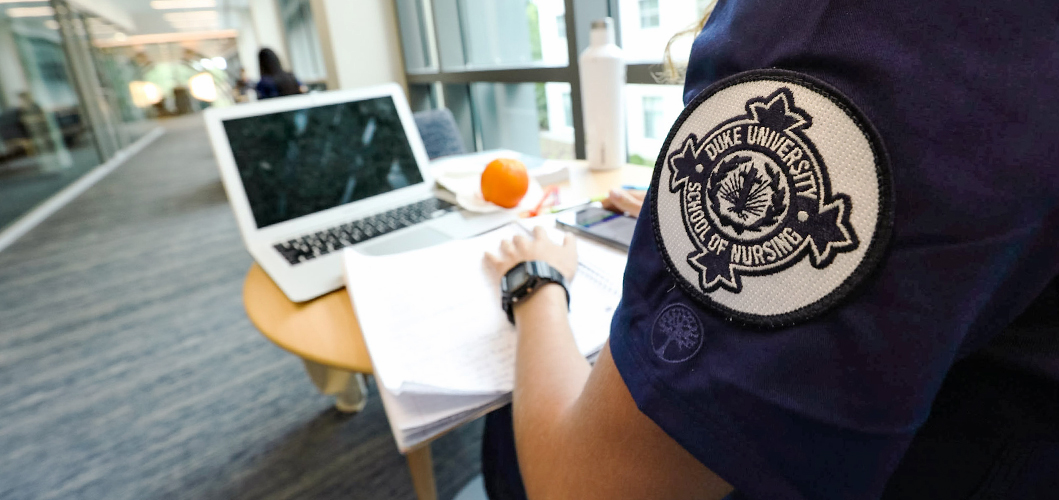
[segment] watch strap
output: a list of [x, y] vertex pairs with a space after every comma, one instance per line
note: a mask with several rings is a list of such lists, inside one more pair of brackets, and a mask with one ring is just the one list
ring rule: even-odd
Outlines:
[[[566, 294], [568, 309], [570, 301], [570, 294], [564, 275], [545, 261], [536, 260], [534, 261], [525, 261], [518, 264], [506, 273], [502, 285], [502, 307], [511, 323], [514, 324], [514, 305], [528, 298], [545, 285], [552, 283], [560, 285]], [[513, 273], [518, 272], [519, 268], [525, 272], [527, 277], [523, 283], [516, 284], [510, 283], [510, 278]], [[515, 289], [507, 289], [508, 286], [515, 286]]]

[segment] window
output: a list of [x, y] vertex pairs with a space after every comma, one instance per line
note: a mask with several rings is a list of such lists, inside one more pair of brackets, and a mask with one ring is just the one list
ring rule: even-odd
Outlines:
[[305, 83], [322, 83], [326, 78], [326, 72], [319, 40], [310, 5], [308, 0], [282, 0], [279, 5], [281, 9], [289, 53], [291, 70], [298, 79]]
[[[619, 22], [623, 50], [627, 61], [633, 62], [656, 63], [661, 62], [667, 44], [673, 35], [690, 27], [702, 16], [702, 6], [711, 1], [695, 0], [619, 0]], [[674, 59], [679, 62], [686, 61], [693, 37], [689, 36], [678, 39], [672, 51]]]
[[[564, 0], [528, 0], [519, 2], [488, 0], [433, 0], [433, 28], [436, 32], [438, 54], [443, 71], [480, 70], [497, 68], [542, 66], [563, 67], [567, 65], [568, 53], [565, 37], [558, 36], [559, 31], [555, 25], [560, 15], [565, 18]], [[401, 20], [402, 28], [412, 23]], [[406, 53], [412, 48], [406, 43]], [[398, 15], [404, 15], [403, 10], [398, 10]], [[430, 16], [423, 15], [424, 20], [429, 20]]]
[[404, 54], [406, 70], [411, 72], [437, 69], [432, 57], [433, 53], [431, 42], [434, 36], [426, 17], [430, 13], [424, 12], [425, 8], [422, 0], [397, 0], [395, 4]]
[[610, 15], [618, 25], [619, 43], [624, 49], [628, 62], [626, 97], [629, 162], [653, 165], [664, 136], [683, 107], [681, 86], [658, 85], [653, 77], [667, 40], [698, 17], [698, 0], [527, 0], [509, 1], [483, 0], [395, 0], [412, 106], [417, 110], [443, 106], [453, 112], [468, 151], [496, 148], [507, 148], [548, 158], [585, 158], [579, 60], [568, 56], [583, 51], [587, 46], [590, 22]]
[[[576, 71], [569, 71], [569, 46], [566, 33], [568, 17], [565, 0], [527, 0], [498, 2], [494, 0], [396, 0], [396, 8], [410, 91], [415, 88], [412, 100], [417, 109], [436, 106], [452, 110], [468, 150], [506, 148], [549, 158], [575, 158], [577, 130], [572, 125], [578, 99], [569, 97]], [[589, 6], [586, 12], [589, 19], [607, 15], [606, 4]]]
[[683, 89], [682, 85], [630, 84], [626, 86], [627, 132], [627, 139], [629, 162], [644, 165], [654, 165], [655, 160], [670, 129], [683, 109]]
[[660, 23], [659, 14], [659, 4], [658, 0], [639, 0], [640, 16], [640, 26], [645, 29], [658, 27]]
[[[548, 107], [543, 117], [537, 102], [537, 85], [533, 83], [506, 83], [476, 82], [469, 85], [470, 97], [473, 104], [473, 114], [474, 131], [482, 149], [508, 148], [531, 155], [555, 159], [571, 159], [575, 157], [572, 131], [566, 121], [564, 108], [560, 106]], [[555, 82], [545, 83], [545, 93], [562, 102], [570, 96], [570, 84]], [[547, 130], [541, 130], [540, 123], [545, 120], [551, 123]]]
[[662, 105], [662, 97], [658, 96], [644, 96], [642, 99], [644, 122], [644, 136], [650, 139], [656, 139], [661, 136], [660, 127], [661, 129]]

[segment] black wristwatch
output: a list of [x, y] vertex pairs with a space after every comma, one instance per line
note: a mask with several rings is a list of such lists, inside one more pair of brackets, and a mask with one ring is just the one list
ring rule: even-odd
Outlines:
[[514, 305], [527, 298], [544, 285], [550, 283], [560, 284], [566, 293], [568, 308], [570, 299], [569, 291], [564, 277], [560, 272], [544, 261], [526, 261], [518, 264], [506, 273], [501, 280], [502, 307], [511, 323], [515, 324], [514, 313]]

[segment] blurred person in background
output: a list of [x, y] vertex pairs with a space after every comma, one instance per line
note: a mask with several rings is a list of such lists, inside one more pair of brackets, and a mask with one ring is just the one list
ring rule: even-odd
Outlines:
[[239, 74], [239, 76], [234, 87], [234, 95], [233, 97], [236, 103], [249, 102], [249, 92], [251, 85], [245, 68], [241, 68]]
[[277, 55], [274, 51], [268, 48], [263, 48], [259, 53], [259, 63], [261, 78], [256, 86], [257, 99], [264, 99], [294, 95], [303, 93], [302, 85], [292, 73], [284, 71]]

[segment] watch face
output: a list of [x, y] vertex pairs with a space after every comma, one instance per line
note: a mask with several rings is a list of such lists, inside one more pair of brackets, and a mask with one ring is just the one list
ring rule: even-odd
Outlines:
[[513, 291], [521, 287], [526, 281], [528, 277], [525, 264], [518, 264], [505, 275], [506, 289], [508, 291]]

